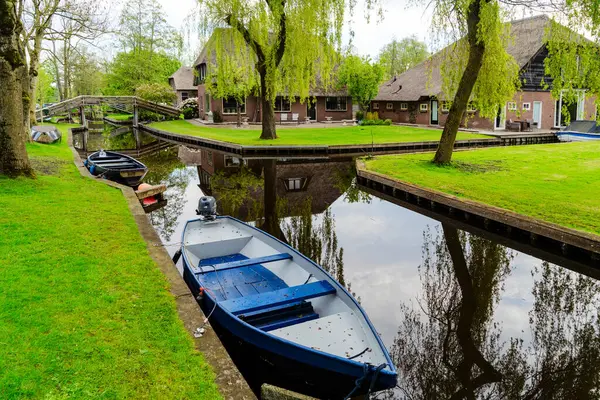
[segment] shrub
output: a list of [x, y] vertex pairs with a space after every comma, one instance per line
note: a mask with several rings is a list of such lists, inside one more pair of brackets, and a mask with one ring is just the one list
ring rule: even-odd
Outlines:
[[189, 119], [198, 118], [199, 113], [198, 97], [189, 98], [182, 102], [179, 108], [183, 114], [184, 119]]
[[217, 110], [213, 112], [213, 121], [216, 123], [222, 123], [223, 121], [223, 119], [221, 113]]
[[364, 119], [364, 112], [359, 110], [359, 111], [356, 112], [356, 118], [359, 122], [360, 121]]
[[391, 119], [382, 120], [380, 119], [366, 119], [362, 120], [361, 125], [366, 126], [373, 126], [386, 125], [388, 126], [392, 124], [392, 123]]
[[378, 112], [367, 112], [366, 115], [366, 120], [379, 120], [379, 117]]
[[149, 84], [145, 84], [138, 86], [135, 90], [135, 95], [145, 100], [153, 102], [158, 103], [172, 104], [176, 98], [176, 95], [172, 87], [166, 84], [154, 83]]

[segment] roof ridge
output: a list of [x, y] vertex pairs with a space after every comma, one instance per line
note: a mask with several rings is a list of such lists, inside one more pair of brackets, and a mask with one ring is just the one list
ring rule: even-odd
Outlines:
[[536, 15], [520, 19], [515, 19], [508, 21], [507, 22], [507, 23], [512, 24], [525, 22], [529, 20], [539, 19], [543, 19], [548, 21], [552, 19], [546, 14], [539, 14], [537, 15]]

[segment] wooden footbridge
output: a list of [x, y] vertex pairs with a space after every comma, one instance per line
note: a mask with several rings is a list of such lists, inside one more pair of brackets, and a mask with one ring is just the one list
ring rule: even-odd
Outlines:
[[37, 111], [37, 117], [40, 119], [46, 117], [65, 113], [77, 108], [81, 117], [81, 125], [86, 126], [86, 120], [84, 111], [86, 106], [105, 105], [114, 106], [120, 108], [124, 106], [128, 106], [133, 108], [133, 125], [138, 126], [138, 108], [168, 116], [179, 117], [180, 112], [177, 108], [167, 105], [150, 102], [135, 96], [79, 96], [74, 98], [63, 101]]

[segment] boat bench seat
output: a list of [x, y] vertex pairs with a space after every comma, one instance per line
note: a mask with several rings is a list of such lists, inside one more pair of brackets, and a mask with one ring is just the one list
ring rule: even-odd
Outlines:
[[[287, 253], [276, 254], [267, 256], [254, 258], [221, 263], [207, 264], [209, 263], [202, 262], [200, 266], [202, 271], [198, 273], [213, 272], [216, 270], [220, 271], [243, 267], [244, 267], [285, 260], [292, 259], [291, 255]], [[205, 268], [202, 267], [207, 267], [207, 265], [214, 265], [215, 268], [211, 267]]]
[[255, 295], [246, 296], [234, 299], [227, 300], [220, 302], [220, 305], [235, 315], [257, 311], [292, 303], [298, 302], [304, 300], [323, 296], [336, 293], [336, 289], [327, 281], [318, 281], [302, 285], [280, 289]]

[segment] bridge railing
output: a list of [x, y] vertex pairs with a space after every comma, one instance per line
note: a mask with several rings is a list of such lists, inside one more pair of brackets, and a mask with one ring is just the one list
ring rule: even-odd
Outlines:
[[116, 105], [128, 105], [165, 115], [174, 116], [179, 116], [181, 112], [177, 108], [170, 106], [156, 103], [145, 100], [135, 96], [77, 96], [77, 97], [63, 101], [41, 109], [36, 112], [38, 118], [42, 118], [63, 113], [76, 108], [89, 105], [99, 105], [103, 104]]

